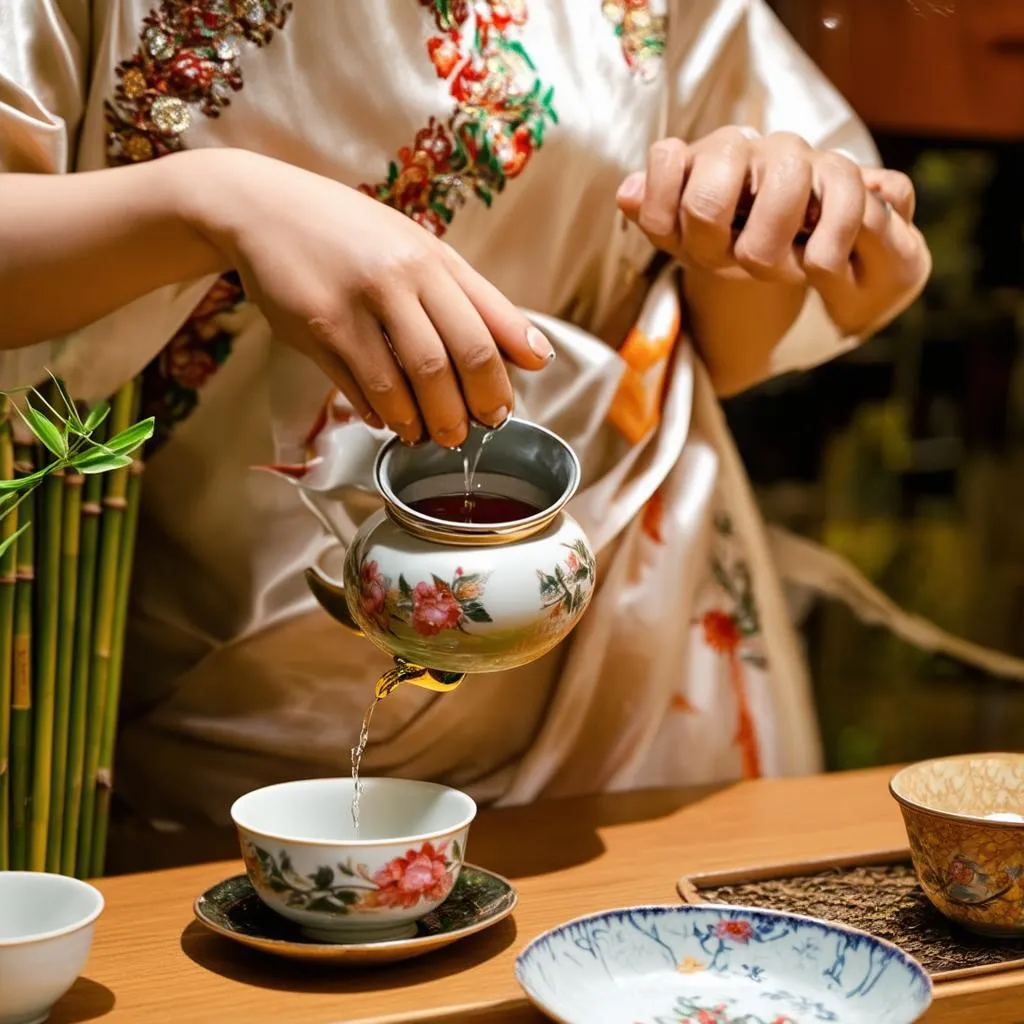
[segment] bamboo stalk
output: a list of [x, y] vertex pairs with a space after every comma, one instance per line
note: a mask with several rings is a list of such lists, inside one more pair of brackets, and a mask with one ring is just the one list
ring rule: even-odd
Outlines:
[[65, 803], [61, 866], [61, 872], [68, 875], [76, 874], [78, 841], [81, 812], [90, 685], [90, 656], [93, 626], [97, 552], [99, 539], [103, 480], [98, 474], [86, 478], [81, 507], [80, 546], [76, 619], [74, 633], [73, 664], [67, 764], [67, 795]]
[[77, 609], [83, 476], [69, 470], [64, 479], [65, 488], [62, 533], [59, 620], [52, 771], [53, 785], [51, 796], [47, 858], [47, 871], [59, 873], [62, 867], [65, 814], [67, 795], [68, 755], [72, 695], [71, 688], [74, 663], [75, 619]]
[[[126, 468], [110, 472], [106, 478], [100, 543], [98, 557], [90, 675], [89, 700], [81, 813], [78, 837], [77, 868], [79, 875], [88, 875], [91, 868], [100, 752], [109, 693], [110, 672], [116, 605], [116, 589], [129, 474]], [[129, 427], [134, 404], [135, 387], [133, 382], [120, 389], [114, 399], [109, 420], [112, 435]]]
[[[13, 635], [17, 548], [15, 543], [0, 560], [0, 870], [10, 869], [11, 837], [11, 714], [13, 671]], [[0, 412], [0, 478], [7, 480], [14, 477], [14, 450], [8, 403], [4, 398]], [[0, 540], [7, 540], [17, 530], [18, 512], [15, 508], [0, 524]]]
[[118, 566], [116, 590], [116, 606], [110, 667], [108, 696], [97, 776], [98, 787], [90, 874], [96, 878], [104, 872], [111, 800], [123, 664], [124, 649], [138, 520], [143, 467], [142, 457], [137, 453], [130, 469], [127, 485], [125, 515]]
[[[32, 729], [32, 646], [34, 567], [34, 530], [30, 524], [17, 543], [17, 581], [15, 587], [15, 607], [13, 685], [11, 708], [11, 868], [17, 870], [28, 867]], [[25, 474], [32, 472], [35, 462], [34, 446], [18, 444], [15, 450], [16, 471]], [[29, 524], [33, 521], [36, 502], [34, 493], [27, 496], [20, 507], [21, 515]]]
[[58, 623], [60, 604], [61, 548], [63, 517], [64, 471], [56, 470], [44, 480], [40, 490], [39, 521], [36, 525], [36, 558], [38, 569], [35, 592], [33, 726], [34, 731], [29, 863], [30, 870], [45, 871], [47, 866], [47, 849], [51, 804], [57, 664]]

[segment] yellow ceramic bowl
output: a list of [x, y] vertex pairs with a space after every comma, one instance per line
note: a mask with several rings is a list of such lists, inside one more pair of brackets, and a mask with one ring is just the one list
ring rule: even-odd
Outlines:
[[916, 872], [926, 895], [941, 913], [976, 933], [998, 937], [1024, 936], [1024, 754], [979, 754], [920, 762], [901, 771], [891, 780], [890, 791], [901, 806]]

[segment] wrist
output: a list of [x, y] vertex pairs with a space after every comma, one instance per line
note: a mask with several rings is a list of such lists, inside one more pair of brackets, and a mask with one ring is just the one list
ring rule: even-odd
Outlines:
[[196, 249], [203, 251], [212, 271], [223, 272], [235, 266], [236, 239], [241, 225], [236, 209], [239, 205], [239, 194], [245, 187], [252, 168], [245, 165], [261, 159], [254, 154], [232, 149], [204, 149], [184, 152], [160, 159], [164, 183], [175, 217], [190, 236]]
[[736, 394], [770, 376], [773, 354], [800, 314], [807, 296], [807, 288], [802, 285], [763, 282], [745, 277], [741, 279], [701, 269], [688, 269], [684, 274], [684, 293], [693, 339], [718, 393], [724, 395]]

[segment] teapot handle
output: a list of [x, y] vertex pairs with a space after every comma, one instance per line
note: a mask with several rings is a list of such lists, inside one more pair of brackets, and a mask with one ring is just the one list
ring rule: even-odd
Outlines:
[[306, 581], [316, 600], [330, 616], [357, 635], [362, 636], [363, 632], [352, 616], [348, 606], [343, 587], [325, 577], [317, 567], [307, 567], [305, 574]]

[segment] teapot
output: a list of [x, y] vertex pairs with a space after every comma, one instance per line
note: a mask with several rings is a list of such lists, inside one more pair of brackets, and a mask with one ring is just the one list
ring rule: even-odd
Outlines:
[[526, 420], [511, 418], [501, 428], [481, 435], [469, 492], [464, 453], [431, 443], [409, 448], [394, 437], [379, 450], [374, 466], [374, 483], [385, 505], [361, 524], [346, 552], [342, 582], [329, 578], [318, 566], [306, 569], [306, 580], [318, 602], [332, 617], [394, 658], [394, 667], [379, 678], [375, 692], [379, 699], [404, 682], [438, 691], [454, 690], [467, 674], [510, 669], [538, 659], [552, 649], [575, 627], [588, 606], [595, 588], [596, 561], [588, 539], [565, 508], [580, 484], [580, 463], [570, 446], [555, 434]]

